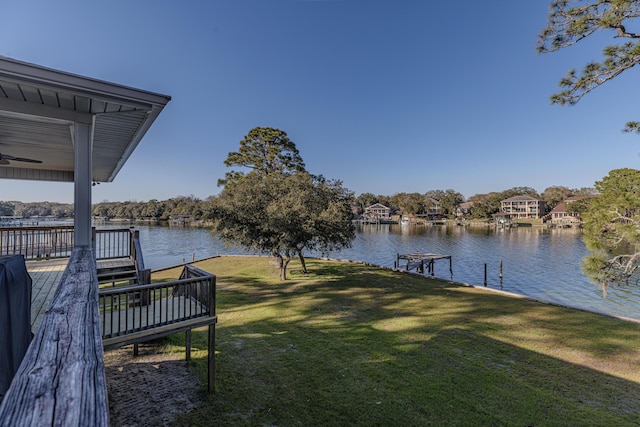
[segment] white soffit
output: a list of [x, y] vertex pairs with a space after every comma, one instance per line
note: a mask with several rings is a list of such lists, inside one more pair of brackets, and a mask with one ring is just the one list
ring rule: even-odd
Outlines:
[[9, 165], [0, 165], [0, 178], [74, 182], [73, 123], [94, 123], [92, 160], [93, 164], [92, 180], [99, 182], [109, 182], [113, 180], [161, 111], [171, 98], [167, 96], [80, 76], [35, 65], [0, 56], [0, 153], [16, 157], [41, 160], [42, 163], [11, 161]]

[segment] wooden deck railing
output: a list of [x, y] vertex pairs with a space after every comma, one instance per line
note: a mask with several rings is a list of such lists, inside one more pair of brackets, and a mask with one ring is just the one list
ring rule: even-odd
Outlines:
[[98, 260], [103, 259], [126, 258], [135, 256], [135, 249], [133, 241], [134, 234], [139, 232], [133, 228], [113, 229], [94, 229], [94, 251]]
[[113, 348], [134, 343], [134, 354], [138, 343], [184, 331], [186, 335], [186, 356], [190, 359], [191, 343], [191, 330], [203, 326], [208, 326], [208, 390], [213, 392], [215, 381], [215, 324], [217, 323], [215, 294], [216, 280], [214, 275], [186, 264], [179, 280], [168, 282], [140, 285], [106, 288], [99, 291], [99, 304], [101, 315], [102, 336], [104, 348]]
[[0, 426], [40, 426], [44, 425], [69, 426], [107, 426], [109, 421], [103, 350], [100, 327], [96, 265], [93, 253], [90, 249], [77, 248], [72, 251], [70, 260], [50, 306], [44, 317], [43, 321], [26, 353], [0, 408]]
[[[213, 391], [215, 380], [215, 324], [217, 320], [215, 309], [215, 276], [191, 266], [185, 266], [181, 279], [173, 282], [107, 289], [99, 292], [95, 255], [91, 248], [73, 248], [64, 274], [41, 324], [26, 353], [0, 406], [0, 426], [35, 426], [45, 425], [68, 426], [109, 426], [109, 417], [104, 362], [103, 345], [107, 347], [135, 343], [185, 330], [189, 337], [191, 329], [207, 324], [209, 328], [208, 390]], [[147, 292], [149, 300], [147, 305], [136, 303], [136, 293]], [[113, 325], [103, 343], [101, 325]], [[150, 321], [142, 325], [143, 314]], [[110, 247], [121, 248], [119, 243]]]
[[131, 243], [130, 256], [133, 260], [136, 272], [137, 277], [137, 281], [139, 285], [143, 285], [151, 283], [151, 269], [145, 268], [144, 260], [142, 252], [141, 244], [139, 236], [139, 230], [131, 229]]
[[[114, 347], [122, 341], [135, 342], [127, 335], [136, 334], [142, 342], [147, 335], [161, 336], [165, 330], [171, 333], [178, 332], [174, 325], [180, 323], [184, 330], [207, 324], [208, 318], [215, 316], [215, 276], [207, 273], [205, 275], [159, 283], [106, 288], [99, 291], [99, 305], [101, 313], [101, 320], [104, 347]], [[148, 299], [145, 304], [141, 303], [141, 297], [145, 293]]]
[[[0, 227], [0, 255], [24, 255], [26, 260], [34, 260], [69, 257], [74, 247], [74, 226], [38, 226], [36, 227]], [[121, 229], [110, 229], [94, 230], [94, 248], [96, 259], [124, 258], [131, 257], [135, 260], [142, 259], [139, 240], [139, 231], [132, 228], [125, 228]]]
[[22, 254], [27, 260], [69, 257], [74, 247], [74, 230], [73, 226], [55, 226], [53, 227], [41, 226], [35, 227], [0, 227], [0, 255], [17, 255]]

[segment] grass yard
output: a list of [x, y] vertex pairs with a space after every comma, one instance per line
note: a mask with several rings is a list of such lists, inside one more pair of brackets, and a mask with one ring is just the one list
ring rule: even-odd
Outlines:
[[[433, 426], [444, 425], [477, 426], [640, 426], [640, 324], [540, 303], [492, 292], [354, 263], [308, 260], [309, 275], [301, 275], [299, 263], [291, 262], [288, 282], [282, 282], [266, 257], [222, 257], [195, 263], [197, 267], [217, 274], [217, 291], [216, 394], [203, 395], [200, 407], [178, 419], [178, 425], [315, 426]], [[206, 332], [194, 331], [192, 367], [198, 371], [206, 387]], [[184, 335], [180, 334], [166, 339], [164, 351], [184, 352]], [[176, 278], [178, 269], [153, 273], [153, 281]]]

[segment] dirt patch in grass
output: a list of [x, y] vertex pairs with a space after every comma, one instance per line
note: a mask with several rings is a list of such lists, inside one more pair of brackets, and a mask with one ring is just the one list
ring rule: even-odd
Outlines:
[[166, 353], [161, 351], [161, 346], [149, 344], [139, 344], [139, 356], [133, 357], [133, 347], [129, 346], [105, 352], [105, 366], [110, 412], [110, 421], [112, 426], [163, 426], [170, 425], [178, 415], [188, 413], [197, 406], [199, 382], [198, 377], [188, 369], [184, 354]]

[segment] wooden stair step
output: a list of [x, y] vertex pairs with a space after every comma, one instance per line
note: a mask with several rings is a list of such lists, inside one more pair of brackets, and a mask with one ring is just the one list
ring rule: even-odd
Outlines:
[[115, 271], [98, 271], [98, 282], [103, 283], [115, 281], [133, 279], [137, 279], [137, 274], [136, 270], [119, 270]]

